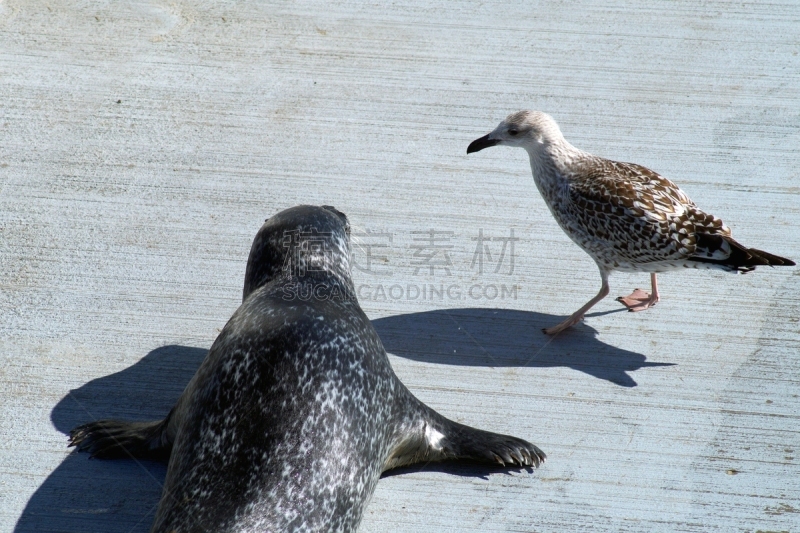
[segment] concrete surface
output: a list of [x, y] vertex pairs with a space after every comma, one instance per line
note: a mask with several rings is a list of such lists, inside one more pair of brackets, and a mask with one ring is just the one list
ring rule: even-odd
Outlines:
[[[600, 285], [595, 266], [558, 229], [534, 188], [524, 152], [500, 148], [466, 156], [465, 147], [514, 109], [533, 108], [551, 112], [572, 144], [603, 156], [647, 165], [678, 182], [699, 205], [724, 218], [742, 243], [800, 259], [800, 10], [797, 3], [575, 2], [458, 3], [414, 0], [386, 3], [160, 1], [122, 2], [3, 0], [0, 8], [0, 531], [147, 532], [165, 473], [159, 464], [91, 461], [65, 448], [70, 427], [99, 417], [158, 418], [166, 413], [237, 304], [250, 242], [264, 218], [295, 203], [331, 204], [347, 213], [362, 234], [356, 252], [361, 268], [354, 273], [364, 308], [381, 332], [399, 377], [425, 402], [456, 420], [530, 439], [550, 455], [545, 467], [533, 472], [422, 465], [382, 479], [362, 525], [363, 532], [402, 531], [800, 531], [800, 269], [762, 269], [750, 276], [691, 271], [661, 276], [662, 302], [652, 311], [629, 315], [609, 297], [576, 329], [552, 340], [539, 332], [588, 301]], [[612, 296], [646, 284], [647, 276], [613, 275]]]

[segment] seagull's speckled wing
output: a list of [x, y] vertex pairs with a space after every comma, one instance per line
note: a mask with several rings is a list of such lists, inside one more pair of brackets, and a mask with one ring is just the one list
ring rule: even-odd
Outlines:
[[634, 268], [635, 264], [679, 262], [705, 251], [698, 248], [697, 234], [730, 236], [730, 231], [721, 220], [700, 210], [682, 190], [669, 180], [640, 165], [618, 162], [592, 156], [571, 165], [566, 175], [569, 185], [569, 200], [563, 206], [574, 223], [570, 229], [580, 241], [580, 245], [598, 259], [616, 268]]

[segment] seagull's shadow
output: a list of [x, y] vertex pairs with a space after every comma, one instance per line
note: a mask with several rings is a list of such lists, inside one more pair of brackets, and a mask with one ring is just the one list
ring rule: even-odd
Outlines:
[[[553, 339], [544, 335], [540, 328], [557, 322], [557, 317], [537, 313], [499, 309], [457, 309], [408, 314], [373, 321], [388, 351], [402, 357], [440, 364], [498, 366], [568, 367], [625, 387], [637, 385], [627, 373], [644, 367], [665, 365], [646, 362], [644, 356], [609, 346], [597, 340], [593, 329], [581, 325]], [[16, 525], [15, 533], [49, 531], [95, 533], [145, 533], [152, 523], [166, 471], [164, 463], [129, 460], [88, 460], [88, 455], [74, 453], [67, 457], [32, 496]], [[76, 425], [98, 419], [158, 420], [167, 415], [207, 353], [205, 349], [182, 346], [167, 346], [154, 350], [134, 365], [124, 370], [89, 382], [65, 396], [52, 410], [51, 419], [56, 429], [66, 435]], [[466, 464], [433, 463], [406, 467], [386, 474], [393, 475], [421, 470], [443, 472], [458, 476], [485, 477], [489, 474], [514, 470]]]
[[388, 317], [372, 321], [387, 351], [401, 357], [430, 363], [469, 366], [509, 367], [513, 366], [548, 367], [567, 367], [624, 387], [634, 387], [638, 384], [628, 373], [647, 367], [671, 366], [670, 363], [647, 362], [644, 355], [614, 347], [598, 340], [596, 331], [582, 323], [554, 337], [544, 335], [542, 328], [558, 323], [561, 318], [551, 315], [533, 312], [501, 309], [464, 308], [460, 309], [443, 309]]

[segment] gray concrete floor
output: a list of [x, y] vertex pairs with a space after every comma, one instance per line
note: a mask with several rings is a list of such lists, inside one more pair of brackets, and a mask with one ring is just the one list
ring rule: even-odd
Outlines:
[[[6, 0], [0, 3], [0, 520], [1, 531], [145, 532], [151, 523], [165, 469], [159, 464], [91, 461], [66, 449], [66, 432], [78, 423], [100, 417], [159, 418], [166, 413], [238, 302], [250, 242], [264, 218], [296, 203], [331, 204], [347, 213], [361, 235], [355, 278], [362, 306], [380, 331], [400, 379], [422, 400], [455, 420], [529, 439], [549, 453], [547, 465], [532, 473], [423, 465], [381, 479], [361, 531], [800, 531], [800, 269], [763, 269], [744, 277], [706, 271], [662, 275], [662, 302], [652, 311], [630, 315], [609, 297], [579, 327], [552, 340], [539, 332], [588, 301], [600, 285], [595, 266], [560, 232], [535, 189], [523, 151], [497, 148], [467, 157], [465, 147], [513, 110], [531, 108], [551, 112], [572, 144], [599, 155], [646, 165], [675, 180], [700, 205], [724, 219], [741, 243], [800, 259], [800, 10], [797, 3], [592, 2], [460, 3], [410, 0], [396, 3], [256, 2], [63, 2]], [[449, 255], [451, 267], [416, 271], [416, 249], [432, 231]], [[647, 275], [617, 274], [611, 279], [613, 296], [647, 284]], [[481, 233], [490, 248], [481, 272], [473, 254]], [[517, 245], [496, 270], [503, 241], [513, 232]]]

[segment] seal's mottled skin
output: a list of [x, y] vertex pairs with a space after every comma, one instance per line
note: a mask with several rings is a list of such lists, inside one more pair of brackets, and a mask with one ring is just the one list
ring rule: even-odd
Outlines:
[[521, 439], [477, 430], [448, 420], [421, 403], [400, 382], [392, 370], [381, 341], [356, 300], [350, 275], [349, 227], [345, 216], [331, 207], [296, 206], [268, 219], [254, 240], [247, 267], [242, 304], [227, 323], [174, 408], [164, 421], [148, 423], [100, 421], [77, 427], [71, 432], [71, 444], [98, 457], [169, 457], [168, 472], [152, 532], [355, 531], [383, 470], [422, 461], [463, 459], [503, 465], [538, 466], [546, 456], [537, 447]]

